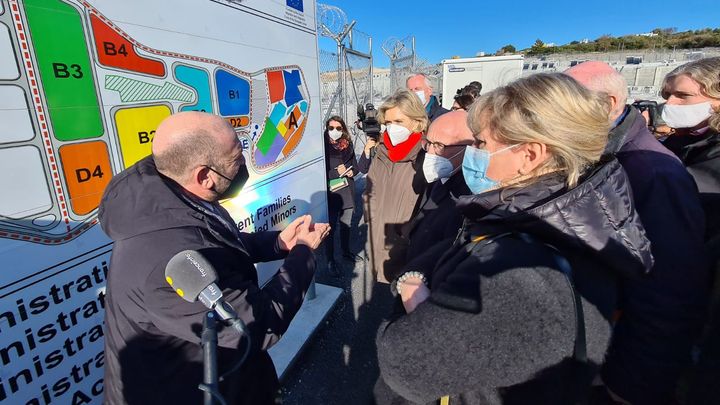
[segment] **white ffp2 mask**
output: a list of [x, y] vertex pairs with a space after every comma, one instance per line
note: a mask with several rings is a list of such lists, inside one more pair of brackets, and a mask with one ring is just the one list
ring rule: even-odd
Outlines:
[[330, 138], [334, 141], [336, 141], [342, 137], [342, 131], [335, 129], [328, 131], [328, 134]]
[[450, 160], [444, 157], [434, 154], [426, 153], [424, 158], [423, 167], [423, 171], [426, 181], [429, 183], [435, 182], [439, 179], [448, 179], [452, 174], [454, 168]]
[[393, 146], [395, 146], [405, 141], [409, 138], [411, 134], [410, 130], [401, 125], [397, 124], [387, 124], [386, 129], [388, 135]]
[[661, 116], [668, 126], [672, 128], [693, 128], [709, 118], [713, 112], [710, 101], [701, 103], [689, 105], [675, 105], [665, 104]]

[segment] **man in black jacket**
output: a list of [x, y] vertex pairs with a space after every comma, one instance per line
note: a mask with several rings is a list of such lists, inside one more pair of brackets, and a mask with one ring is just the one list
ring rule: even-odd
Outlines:
[[462, 225], [462, 215], [456, 207], [456, 200], [461, 196], [472, 194], [465, 183], [461, 168], [466, 146], [473, 144], [473, 135], [467, 124], [467, 111], [452, 111], [440, 117], [432, 123], [423, 142], [423, 148], [426, 152], [422, 170], [425, 179], [429, 184], [421, 200], [418, 212], [404, 227], [403, 234], [410, 240], [406, 256], [409, 261], [425, 252], [440, 240], [455, 236]]
[[[220, 390], [227, 403], [256, 404], [273, 403], [279, 383], [271, 360], [265, 350], [279, 339], [298, 310], [313, 276], [315, 265], [313, 251], [329, 231], [327, 224], [310, 225], [310, 216], [301, 217], [281, 232], [239, 233], [234, 221], [218, 201], [236, 195], [247, 177], [240, 143], [233, 129], [217, 116], [196, 112], [186, 112], [171, 116], [160, 124], [155, 135], [152, 154], [116, 176], [106, 189], [100, 208], [100, 220], [103, 230], [115, 241], [107, 285], [105, 352], [105, 402], [110, 404], [173, 403], [200, 403], [203, 394], [197, 388], [202, 379], [202, 352], [199, 334], [206, 309], [201, 302], [189, 303], [179, 297], [165, 280], [164, 271], [169, 260], [178, 252], [188, 249], [200, 251], [216, 269], [224, 297], [247, 325], [252, 344], [250, 354], [242, 368], [221, 383]], [[230, 328], [219, 329], [218, 367], [220, 375], [230, 369], [238, 360], [247, 341]], [[285, 258], [276, 276], [260, 289], [253, 263]]]
[[413, 92], [418, 96], [425, 107], [428, 117], [431, 122], [449, 111], [441, 106], [437, 98], [433, 94], [433, 88], [427, 76], [421, 73], [416, 73], [409, 76], [406, 81], [406, 85], [407, 89]]
[[675, 385], [682, 371], [690, 362], [691, 349], [705, 318], [710, 281], [709, 264], [703, 247], [704, 217], [695, 183], [678, 159], [652, 136], [644, 119], [636, 109], [626, 105], [627, 85], [623, 77], [613, 68], [603, 62], [584, 62], [564, 72], [590, 89], [607, 93], [612, 105], [609, 119], [615, 123], [609, 137], [606, 153], [616, 155], [627, 174], [632, 188], [635, 206], [651, 243], [655, 263], [649, 275], [639, 280], [625, 280], [621, 288], [623, 313], [615, 325], [612, 342], [602, 372], [603, 381], [613, 394], [633, 404], [659, 405], [674, 402]]

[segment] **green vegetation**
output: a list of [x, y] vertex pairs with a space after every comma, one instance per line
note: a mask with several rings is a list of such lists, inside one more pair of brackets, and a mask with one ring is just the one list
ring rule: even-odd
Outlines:
[[[656, 28], [650, 33], [653, 35], [628, 35], [617, 37], [605, 35], [591, 41], [573, 41], [568, 44], [556, 46], [547, 46], [541, 39], [537, 39], [531, 47], [519, 51], [528, 55], [543, 55], [557, 53], [573, 53], [604, 52], [645, 49], [687, 49], [709, 47], [720, 47], [720, 28], [713, 29], [709, 28], [698, 30], [682, 32], [677, 32], [676, 28]], [[496, 56], [515, 52], [515, 46], [507, 45], [497, 51]]]
[[516, 49], [514, 45], [508, 44], [499, 49], [496, 53], [498, 56], [506, 54], [512, 54], [516, 52]]

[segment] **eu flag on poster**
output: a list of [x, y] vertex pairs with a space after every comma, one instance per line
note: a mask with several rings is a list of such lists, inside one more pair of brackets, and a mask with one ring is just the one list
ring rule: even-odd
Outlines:
[[303, 4], [303, 0], [286, 0], [286, 5], [295, 9], [301, 12], [305, 11], [304, 10]]

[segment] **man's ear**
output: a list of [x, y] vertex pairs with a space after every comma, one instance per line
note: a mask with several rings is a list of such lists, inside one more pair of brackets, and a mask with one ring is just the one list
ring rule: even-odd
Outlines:
[[534, 143], [523, 144], [523, 164], [519, 170], [521, 174], [526, 174], [530, 173], [547, 160], [549, 156], [546, 144], [534, 142]]
[[210, 175], [211, 170], [206, 166], [202, 165], [195, 168], [192, 173], [191, 180], [193, 184], [200, 187], [204, 189], [211, 190], [214, 188], [214, 181]]
[[610, 119], [614, 120], [615, 119], [614, 115], [619, 106], [619, 101], [617, 97], [613, 95], [608, 95], [608, 97], [610, 101], [610, 109], [609, 113], [611, 114]]

